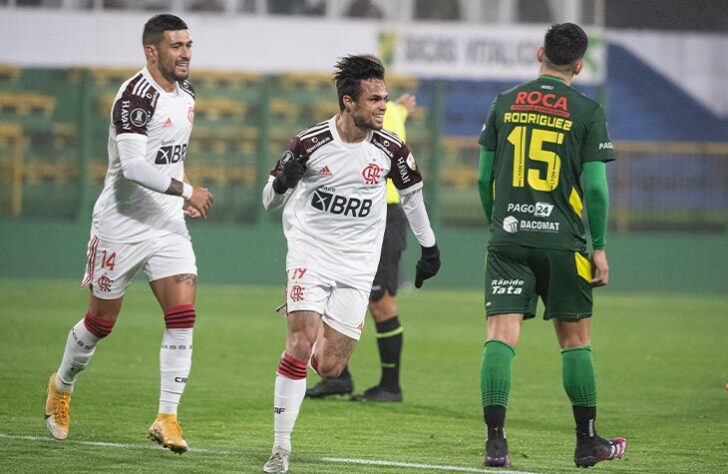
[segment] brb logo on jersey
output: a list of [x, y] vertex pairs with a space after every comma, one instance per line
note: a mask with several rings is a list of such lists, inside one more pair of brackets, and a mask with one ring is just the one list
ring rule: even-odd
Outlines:
[[364, 169], [361, 174], [364, 179], [366, 184], [374, 185], [379, 183], [381, 177], [381, 173], [382, 169], [378, 165], [374, 163], [370, 163]]
[[180, 145], [173, 145], [160, 147], [160, 148], [155, 159], [155, 164], [160, 165], [177, 163], [177, 162], [185, 160], [187, 148], [187, 144]]
[[318, 210], [331, 213], [337, 215], [342, 215], [346, 216], [350, 214], [353, 217], [364, 217], [368, 216], [371, 210], [372, 200], [368, 199], [361, 199], [353, 197], [349, 198], [324, 191], [321, 188], [314, 191], [311, 205]]

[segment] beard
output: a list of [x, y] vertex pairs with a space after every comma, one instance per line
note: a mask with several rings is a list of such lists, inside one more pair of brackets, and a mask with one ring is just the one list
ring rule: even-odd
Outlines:
[[165, 78], [166, 79], [171, 82], [177, 82], [185, 80], [189, 77], [189, 64], [184, 72], [178, 72], [176, 64], [172, 64], [171, 67], [162, 69], [160, 67], [160, 71]]
[[362, 117], [357, 117], [359, 116], [354, 115], [353, 119], [355, 124], [358, 128], [365, 129], [376, 130], [380, 130], [383, 128], [383, 124], [379, 124], [375, 123], [374, 118], [369, 116], [368, 120]]

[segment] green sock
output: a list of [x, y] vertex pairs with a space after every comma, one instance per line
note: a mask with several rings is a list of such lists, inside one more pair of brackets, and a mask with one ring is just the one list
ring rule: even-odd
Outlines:
[[511, 380], [511, 370], [512, 360], [515, 355], [515, 349], [508, 344], [504, 342], [496, 340], [490, 340], [485, 343], [484, 347], [480, 373], [482, 404], [484, 407], [492, 405], [500, 405], [506, 408], [508, 400]]
[[596, 385], [591, 351], [591, 347], [587, 346], [582, 347], [571, 347], [562, 350], [562, 360], [563, 386], [573, 406], [580, 407], [596, 407]]

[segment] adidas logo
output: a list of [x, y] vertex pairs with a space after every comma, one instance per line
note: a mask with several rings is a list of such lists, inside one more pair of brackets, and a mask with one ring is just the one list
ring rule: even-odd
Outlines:
[[332, 174], [328, 166], [325, 166], [320, 170], [319, 175], [324, 176], [332, 176]]
[[172, 126], [172, 122], [170, 118], [167, 118], [163, 124], [162, 128], [167, 128]]

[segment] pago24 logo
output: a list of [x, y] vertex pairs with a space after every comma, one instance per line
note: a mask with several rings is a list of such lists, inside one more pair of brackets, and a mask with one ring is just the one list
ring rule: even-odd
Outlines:
[[507, 212], [512, 213], [510, 212], [530, 214], [536, 217], [549, 217], [552, 213], [554, 206], [553, 204], [542, 202], [537, 202], [533, 204], [509, 203], [507, 207]]

